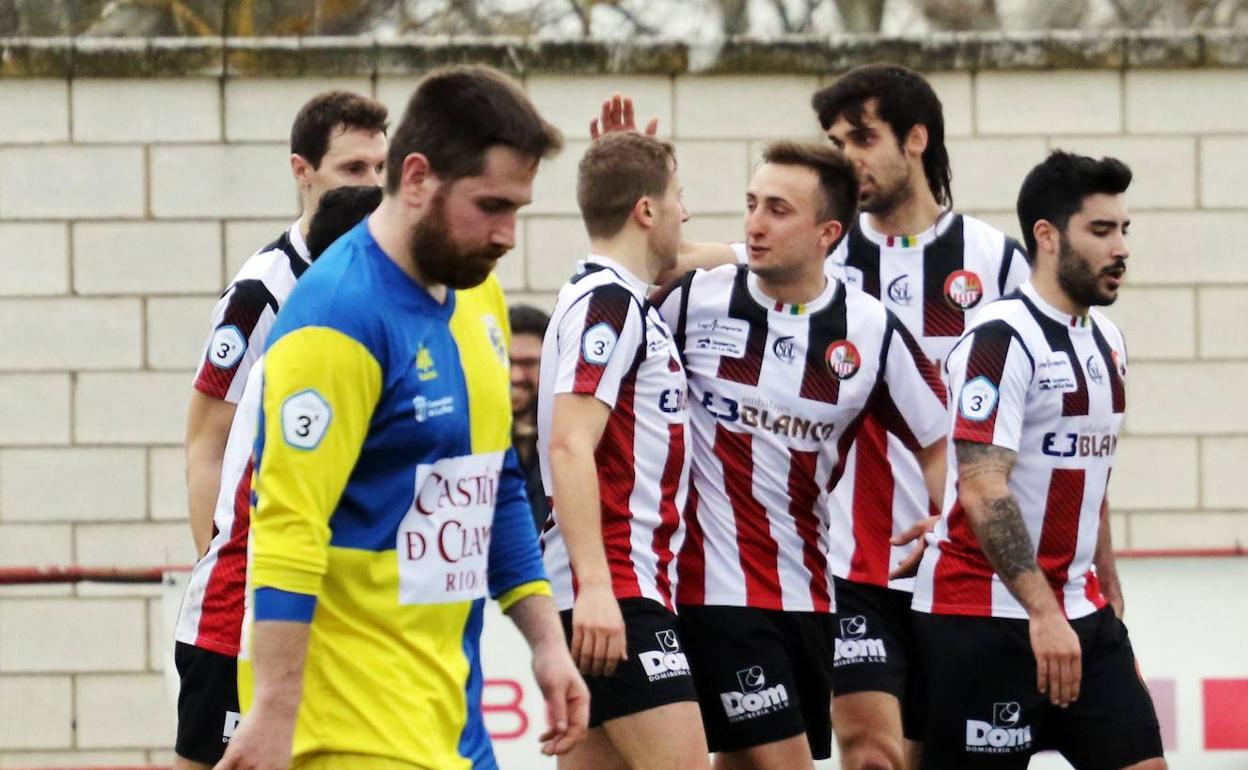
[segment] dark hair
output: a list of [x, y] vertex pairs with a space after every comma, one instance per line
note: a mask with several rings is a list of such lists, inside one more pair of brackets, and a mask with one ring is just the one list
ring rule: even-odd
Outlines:
[[771, 142], [765, 146], [763, 156], [764, 162], [782, 165], [795, 165], [809, 168], [818, 175], [823, 203], [817, 214], [819, 223], [833, 219], [842, 223], [847, 231], [855, 219], [859, 187], [853, 165], [840, 150], [823, 144], [785, 140]]
[[1029, 254], [1036, 255], [1035, 224], [1041, 220], [1047, 221], [1064, 233], [1071, 216], [1082, 209], [1084, 197], [1095, 194], [1117, 195], [1124, 192], [1131, 183], [1133, 174], [1129, 167], [1118, 159], [1110, 157], [1096, 159], [1055, 149], [1045, 160], [1030, 171], [1021, 185], [1016, 207], [1022, 234]]
[[514, 304], [509, 307], [509, 322], [512, 336], [520, 334], [531, 334], [540, 338], [544, 337], [549, 320], [549, 315], [543, 311], [530, 305], [522, 304]]
[[562, 147], [562, 136], [557, 128], [545, 121], [525, 94], [513, 80], [491, 68], [473, 65], [439, 68], [425, 77], [415, 90], [391, 141], [387, 157], [386, 192], [397, 192], [402, 176], [404, 159], [412, 153], [421, 153], [428, 159], [432, 172], [445, 182], [483, 172], [486, 151], [495, 146], [509, 147], [524, 156], [537, 160], [554, 155]]
[[610, 237], [616, 235], [625, 225], [631, 212], [639, 199], [646, 196], [661, 196], [670, 184], [675, 163], [675, 152], [671, 143], [635, 133], [611, 133], [592, 143], [578, 163], [577, 200], [589, 237]]
[[327, 151], [334, 131], [339, 128], [363, 130], [372, 133], [386, 133], [388, 109], [381, 103], [370, 98], [346, 91], [329, 91], [316, 96], [303, 105], [295, 118], [291, 131], [291, 152], [300, 155], [310, 163], [314, 169], [318, 168]]
[[374, 186], [348, 186], [330, 190], [323, 194], [315, 213], [310, 222], [306, 239], [310, 259], [315, 260], [334, 242], [376, 209], [382, 198], [382, 188]]
[[853, 126], [861, 126], [867, 102], [875, 99], [877, 116], [890, 126], [900, 146], [915, 124], [927, 128], [928, 143], [921, 159], [928, 184], [937, 202], [945, 207], [952, 207], [951, 172], [945, 137], [943, 113], [941, 102], [927, 80], [912, 70], [896, 64], [878, 63], [856, 67], [812, 96], [812, 105], [825, 132], [842, 114]]

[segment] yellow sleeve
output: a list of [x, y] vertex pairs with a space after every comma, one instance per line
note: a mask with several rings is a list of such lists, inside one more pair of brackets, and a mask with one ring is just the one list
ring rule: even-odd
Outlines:
[[[265, 356], [261, 430], [254, 481], [255, 501], [252, 520], [251, 583], [256, 590], [266, 589], [317, 597], [326, 567], [330, 518], [337, 506], [362, 447], [382, 389], [381, 365], [365, 346], [345, 333], [325, 327], [309, 326], [291, 332], [275, 342]], [[257, 593], [256, 619], [273, 613], [263, 611]]]
[[552, 594], [549, 582], [543, 578], [522, 584], [511, 589], [499, 596], [497, 600], [503, 612], [507, 612], [514, 604], [523, 599], [534, 595], [551, 596]]

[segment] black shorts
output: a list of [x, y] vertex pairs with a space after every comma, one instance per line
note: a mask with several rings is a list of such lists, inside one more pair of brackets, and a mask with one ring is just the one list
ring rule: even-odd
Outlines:
[[1082, 677], [1079, 698], [1067, 708], [1058, 708], [1036, 690], [1036, 661], [1031, 651], [1028, 621], [1016, 619], [915, 614], [921, 697], [924, 721], [922, 770], [956, 770], [978, 768], [1025, 768], [1033, 752], [1050, 749], [1058, 751], [1078, 770], [1114, 770], [1162, 755], [1162, 741], [1151, 697], [1139, 675], [1127, 630], [1108, 607], [1072, 622], [1082, 649]]
[[[677, 702], [696, 702], [697, 698], [678, 629], [676, 616], [656, 601], [642, 598], [630, 598], [618, 600], [625, 625], [628, 656], [609, 677], [585, 676], [590, 694], [589, 727], [599, 727], [603, 722]], [[560, 612], [566, 639], [570, 644], [572, 636], [572, 610]]]
[[175, 664], [180, 677], [178, 701], [178, 720], [175, 748], [176, 753], [185, 759], [212, 765], [220, 760], [240, 718], [237, 682], [237, 659], [178, 641], [175, 647]]
[[831, 755], [831, 725], [830, 721], [832, 644], [834, 619], [829, 613], [791, 612], [724, 606], [679, 606], [680, 626], [693, 672], [709, 746], [712, 752], [740, 750], [806, 734], [814, 759], [825, 759]]
[[892, 694], [905, 703], [914, 652], [914, 636], [910, 592], [834, 578], [834, 585], [838, 622], [836, 630], [832, 677], [834, 695], [838, 696], [867, 691], [878, 691]]

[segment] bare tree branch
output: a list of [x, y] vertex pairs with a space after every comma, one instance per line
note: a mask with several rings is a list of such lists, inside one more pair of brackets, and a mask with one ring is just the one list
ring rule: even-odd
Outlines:
[[846, 31], [857, 33], [877, 33], [882, 28], [885, 0], [836, 0], [836, 6]]

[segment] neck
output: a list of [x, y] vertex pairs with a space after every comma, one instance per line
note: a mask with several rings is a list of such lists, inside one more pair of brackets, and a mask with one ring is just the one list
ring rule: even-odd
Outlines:
[[659, 271], [651, 258], [644, 233], [627, 226], [618, 234], [610, 238], [591, 238], [591, 252], [612, 259], [640, 278], [653, 284]]
[[903, 203], [886, 212], [872, 212], [867, 215], [872, 227], [882, 234], [893, 236], [913, 235], [926, 231], [936, 223], [942, 213], [942, 209], [925, 183], [921, 189], [912, 189], [911, 193]]
[[445, 303], [447, 295], [447, 287], [442, 284], [432, 284], [422, 274], [411, 255], [412, 222], [405, 220], [402, 204], [394, 198], [386, 196], [369, 219], [369, 231], [387, 257], [414, 281], [424, 287], [437, 302]]
[[816, 260], [812, 258], [788, 276], [766, 276], [758, 273], [758, 285], [762, 292], [775, 301], [787, 304], [806, 304], [818, 298], [827, 286], [827, 279], [824, 273], [823, 258]]
[[[1035, 270], [1031, 278], [1031, 282], [1037, 293], [1043, 300], [1058, 310], [1069, 315], [1082, 317], [1088, 314], [1089, 308], [1074, 301], [1062, 288], [1055, 271], [1051, 270]], [[1052, 258], [1056, 261], [1056, 255]]]
[[297, 221], [297, 224], [299, 231], [306, 240], [309, 230], [310, 224], [316, 213], [312, 210], [305, 209]]

